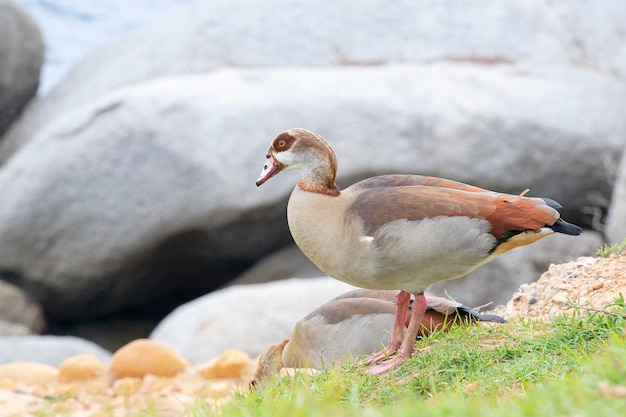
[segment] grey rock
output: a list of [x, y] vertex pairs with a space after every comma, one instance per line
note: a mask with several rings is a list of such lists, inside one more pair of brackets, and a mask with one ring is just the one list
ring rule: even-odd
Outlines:
[[619, 0], [606, 1], [592, 6], [583, 1], [553, 2], [541, 0], [530, 3], [522, 0], [504, 2], [496, 0], [477, 2], [401, 0], [389, 8], [386, 0], [369, 0], [365, 6], [361, 0], [342, 0], [330, 2], [303, 2], [296, 0], [268, 0], [253, 6], [246, 0], [217, 0], [200, 4], [154, 25], [124, 36], [101, 49], [78, 65], [56, 89], [30, 108], [26, 117], [10, 131], [0, 149], [0, 161], [4, 161], [48, 123], [72, 108], [79, 106], [114, 88], [165, 76], [206, 72], [227, 67], [342, 66], [411, 63], [429, 64], [435, 62], [468, 63], [479, 66], [508, 65], [522, 63], [544, 66], [573, 65], [623, 77], [626, 73], [626, 4]]
[[28, 101], [35, 95], [39, 82], [39, 76], [44, 54], [44, 45], [42, 35], [36, 23], [24, 10], [19, 4], [12, 0], [0, 0], [0, 138], [13, 120], [18, 116]]
[[19, 288], [6, 282], [0, 281], [0, 320], [3, 324], [0, 328], [0, 336], [5, 335], [20, 334], [41, 333], [45, 328], [45, 319], [43, 311], [40, 305], [34, 301], [31, 297]]
[[262, 258], [250, 268], [233, 280], [226, 284], [229, 286], [255, 284], [270, 282], [293, 277], [306, 278], [319, 277], [324, 275], [300, 250], [296, 245], [290, 245]]
[[96, 315], [142, 305], [179, 290], [209, 291], [228, 282], [258, 259], [291, 242], [284, 217], [286, 200], [298, 177], [284, 174], [258, 190], [254, 185], [271, 138], [284, 129], [295, 126], [309, 127], [327, 137], [340, 156], [340, 186], [370, 175], [397, 172], [439, 175], [506, 192], [518, 193], [531, 186], [531, 195], [551, 197], [564, 204], [563, 215], [569, 221], [582, 222], [580, 209], [588, 192], [611, 192], [598, 166], [606, 155], [620, 152], [626, 123], [621, 111], [626, 98], [626, 84], [596, 73], [564, 67], [550, 69], [497, 67], [488, 69], [453, 64], [421, 66], [348, 67], [344, 68], [228, 69], [205, 75], [171, 77], [121, 88], [66, 113], [45, 128], [0, 170], [3, 203], [0, 208], [0, 270], [12, 271], [16, 283], [32, 291], [47, 312], [58, 317]]
[[91, 342], [79, 338], [68, 336], [8, 336], [4, 337], [0, 337], [0, 364], [3, 364], [20, 361], [25, 361], [41, 363], [57, 367], [67, 358], [80, 354], [93, 354], [105, 362], [109, 362], [112, 356], [110, 352]]
[[67, 320], [59, 322], [53, 321], [48, 332], [60, 335], [70, 335], [90, 341], [109, 351], [113, 352], [137, 339], [146, 338], [165, 315], [170, 312], [172, 308], [167, 311], [155, 313], [152, 306], [133, 312], [125, 311], [103, 317], [94, 317], [90, 319], [81, 319]]

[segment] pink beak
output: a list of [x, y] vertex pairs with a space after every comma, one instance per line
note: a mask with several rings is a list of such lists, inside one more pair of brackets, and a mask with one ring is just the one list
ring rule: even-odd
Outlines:
[[276, 162], [269, 153], [267, 156], [266, 162], [263, 168], [259, 177], [256, 182], [256, 185], [259, 186], [266, 182], [269, 179], [278, 173], [282, 168], [280, 164]]

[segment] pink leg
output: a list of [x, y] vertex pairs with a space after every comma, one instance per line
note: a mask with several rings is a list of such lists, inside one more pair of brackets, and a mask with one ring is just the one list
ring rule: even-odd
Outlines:
[[376, 363], [396, 353], [401, 346], [404, 338], [404, 331], [407, 311], [410, 300], [410, 293], [403, 291], [399, 291], [396, 295], [396, 310], [393, 327], [388, 346], [380, 352], [358, 362], [359, 365]]
[[380, 375], [385, 374], [394, 368], [402, 364], [406, 359], [411, 357], [415, 349], [415, 342], [417, 335], [419, 332], [427, 305], [426, 299], [423, 294], [417, 294], [415, 298], [412, 308], [411, 316], [407, 332], [402, 342], [397, 355], [395, 358], [390, 358], [366, 370], [366, 372], [375, 375]]

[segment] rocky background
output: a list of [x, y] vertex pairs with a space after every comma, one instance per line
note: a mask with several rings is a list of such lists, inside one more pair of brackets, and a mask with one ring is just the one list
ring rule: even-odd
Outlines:
[[227, 348], [238, 348], [252, 355], [288, 336], [295, 321], [346, 287], [332, 280], [294, 279], [322, 276], [292, 245], [285, 218], [285, 204], [297, 177], [285, 174], [259, 190], [254, 186], [270, 140], [279, 132], [298, 125], [320, 133], [332, 143], [340, 158], [339, 186], [376, 174], [399, 172], [443, 176], [500, 191], [550, 197], [563, 204], [563, 217], [588, 229], [581, 237], [555, 236], [517, 250], [464, 278], [432, 289], [471, 306], [504, 304], [521, 283], [535, 281], [550, 265], [593, 254], [603, 241], [617, 242], [626, 237], [626, 157], [620, 161], [626, 142], [626, 3], [620, 0], [551, 2], [545, 0], [504, 2], [343, 0], [328, 2], [218, 0], [184, 5], [166, 17], [108, 42], [77, 64], [50, 90], [36, 95], [45, 49], [39, 25], [15, 0], [0, 0], [0, 332], [0, 364], [23, 359], [57, 365], [68, 356], [91, 351], [103, 360], [128, 341], [142, 337], [172, 343], [197, 365], [218, 356]]

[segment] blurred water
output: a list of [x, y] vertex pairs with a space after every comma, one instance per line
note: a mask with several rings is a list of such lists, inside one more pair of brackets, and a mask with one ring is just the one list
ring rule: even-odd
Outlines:
[[42, 71], [39, 94], [44, 94], [56, 85], [78, 61], [108, 42], [123, 34], [165, 17], [201, 0], [17, 0], [38, 22], [43, 33], [46, 46], [46, 56]]

